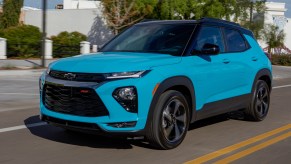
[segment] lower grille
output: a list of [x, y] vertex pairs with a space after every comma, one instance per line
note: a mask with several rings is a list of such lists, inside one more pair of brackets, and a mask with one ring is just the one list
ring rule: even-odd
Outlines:
[[47, 116], [43, 115], [42, 117], [42, 121], [45, 121], [55, 125], [69, 128], [73, 128], [86, 130], [90, 130], [99, 131], [101, 130], [99, 126], [97, 124], [89, 123], [85, 123], [72, 121], [64, 120], [60, 119]]
[[91, 117], [104, 116], [109, 115], [108, 111], [103, 103], [100, 98], [93, 89], [89, 88], [70, 87], [64, 86], [60, 86], [48, 84], [44, 84], [44, 92], [43, 101], [47, 109], [56, 112], [74, 115]]

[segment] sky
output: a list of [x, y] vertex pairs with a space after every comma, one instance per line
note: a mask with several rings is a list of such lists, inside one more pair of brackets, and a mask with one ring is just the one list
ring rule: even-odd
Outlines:
[[[291, 0], [266, 0], [269, 2], [285, 2], [285, 8], [287, 8], [287, 10], [285, 14], [286, 17], [291, 18]], [[41, 8], [42, 4], [42, 0], [24, 0], [24, 5], [27, 6], [38, 8]], [[48, 8], [50, 9], [54, 9], [55, 5], [58, 4], [62, 4], [63, 2], [63, 0], [47, 0], [48, 4]], [[0, 2], [2, 1], [4, 0], [0, 0]]]

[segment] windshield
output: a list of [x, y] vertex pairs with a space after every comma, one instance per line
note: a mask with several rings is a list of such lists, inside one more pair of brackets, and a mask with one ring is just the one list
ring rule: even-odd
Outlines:
[[187, 24], [144, 24], [136, 25], [128, 29], [124, 32], [119, 35], [111, 41], [100, 50], [102, 52], [132, 52], [153, 53], [158, 53], [169, 54], [177, 56], [181, 56], [192, 33], [196, 24]]

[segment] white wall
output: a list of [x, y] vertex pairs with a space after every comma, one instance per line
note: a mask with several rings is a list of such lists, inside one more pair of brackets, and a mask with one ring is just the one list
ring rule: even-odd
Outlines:
[[63, 0], [64, 8], [65, 9], [87, 9], [96, 8], [100, 8], [100, 0], [94, 1], [96, 0]]
[[[102, 17], [101, 13], [99, 9], [68, 9], [66, 10], [48, 10], [47, 15], [47, 35], [48, 37], [59, 34], [61, 32], [65, 31], [72, 32], [77, 31], [88, 36], [88, 40], [93, 44], [97, 44], [100, 45], [105, 43], [108, 39], [112, 37], [112, 32], [105, 26], [104, 21], [101, 17]], [[25, 15], [24, 20], [24, 24], [34, 25], [38, 27], [42, 30], [42, 10], [26, 10], [24, 14]]]

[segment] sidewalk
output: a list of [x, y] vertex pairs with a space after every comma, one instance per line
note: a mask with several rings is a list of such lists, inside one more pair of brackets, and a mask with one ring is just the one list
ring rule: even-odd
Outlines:
[[40, 76], [45, 69], [28, 69], [24, 70], [0, 70], [0, 77], [7, 76]]
[[[1, 67], [4, 68], [2, 67], [6, 68], [8, 67], [25, 68], [35, 68], [41, 66], [41, 59], [21, 59], [23, 60], [19, 59], [6, 59], [4, 60], [0, 60], [0, 69]], [[46, 59], [46, 68], [51, 62], [56, 61], [56, 59]]]

